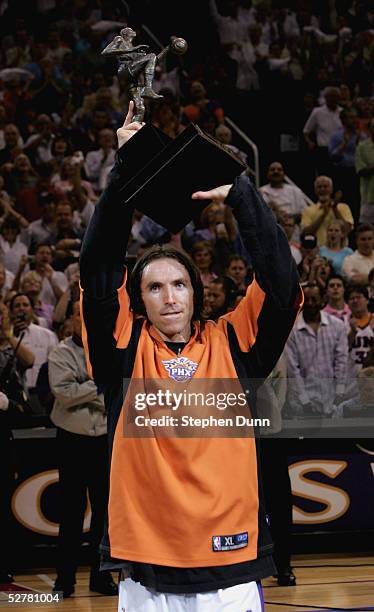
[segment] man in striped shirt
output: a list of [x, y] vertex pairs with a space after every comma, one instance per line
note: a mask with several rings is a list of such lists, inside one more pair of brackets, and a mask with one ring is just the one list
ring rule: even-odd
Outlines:
[[348, 351], [348, 344], [345, 324], [337, 318], [321, 311], [323, 304], [320, 286], [310, 283], [304, 289], [304, 306], [286, 345], [286, 352], [288, 363], [288, 377], [289, 381], [288, 396], [288, 403], [291, 410], [294, 414], [301, 415], [321, 414], [327, 416], [333, 415], [335, 407], [342, 401], [345, 389], [345, 384], [347, 373]]

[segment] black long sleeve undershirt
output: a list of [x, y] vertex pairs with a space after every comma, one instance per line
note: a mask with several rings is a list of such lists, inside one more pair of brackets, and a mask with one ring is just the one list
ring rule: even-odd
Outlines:
[[291, 253], [286, 235], [282, 229], [277, 223], [271, 210], [246, 176], [240, 176], [235, 181], [226, 199], [226, 203], [232, 207], [244, 245], [250, 255], [257, 282], [263, 290], [274, 302], [280, 308], [288, 308], [294, 304], [299, 289], [297, 269]]

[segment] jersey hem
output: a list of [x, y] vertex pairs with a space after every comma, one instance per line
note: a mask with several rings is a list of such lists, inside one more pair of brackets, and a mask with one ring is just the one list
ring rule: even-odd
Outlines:
[[112, 558], [121, 559], [131, 562], [135, 562], [159, 565], [168, 567], [181, 568], [208, 567], [231, 565], [248, 561], [253, 561], [257, 559], [258, 555], [253, 556], [249, 555], [245, 556], [229, 557], [222, 558], [221, 556], [215, 560], [211, 558], [199, 559], [185, 559], [182, 561], [179, 559], [170, 559], [160, 558], [150, 555], [145, 556], [129, 551], [122, 551], [113, 548], [109, 551]]

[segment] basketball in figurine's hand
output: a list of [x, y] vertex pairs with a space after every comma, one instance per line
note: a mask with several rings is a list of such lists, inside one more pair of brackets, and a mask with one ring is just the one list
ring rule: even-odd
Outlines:
[[176, 54], [181, 55], [182, 55], [187, 52], [188, 46], [188, 45], [185, 39], [178, 37], [173, 37], [170, 46], [171, 51]]

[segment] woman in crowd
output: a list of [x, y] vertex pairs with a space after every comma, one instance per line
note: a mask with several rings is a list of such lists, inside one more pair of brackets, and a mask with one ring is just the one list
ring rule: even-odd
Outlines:
[[37, 272], [32, 270], [26, 273], [23, 277], [20, 288], [22, 293], [26, 294], [32, 302], [34, 307], [34, 312], [38, 318], [39, 325], [52, 329], [54, 308], [51, 304], [43, 303], [40, 298], [42, 287], [42, 280], [40, 276]]
[[343, 262], [346, 256], [353, 253], [352, 249], [344, 245], [346, 241], [345, 224], [343, 220], [336, 219], [331, 222], [327, 229], [327, 244], [321, 247], [319, 252], [321, 256], [326, 258], [331, 261], [335, 274], [341, 274]]
[[199, 269], [201, 278], [204, 286], [209, 286], [210, 282], [218, 277], [213, 271], [214, 253], [214, 249], [209, 241], [199, 241], [194, 244], [191, 251], [191, 256], [194, 262]]
[[20, 226], [17, 219], [8, 215], [1, 226], [0, 235], [0, 262], [4, 264], [5, 268], [12, 273], [16, 275], [18, 268], [20, 259], [22, 255], [27, 256], [27, 247], [20, 241]]
[[72, 191], [76, 188], [77, 180], [77, 168], [79, 168], [79, 185], [84, 188], [90, 201], [96, 201], [97, 197], [90, 182], [85, 180], [81, 179], [81, 163], [77, 153], [75, 155], [64, 158], [63, 163], [62, 161], [60, 176], [56, 175], [53, 184], [55, 189], [65, 195]]

